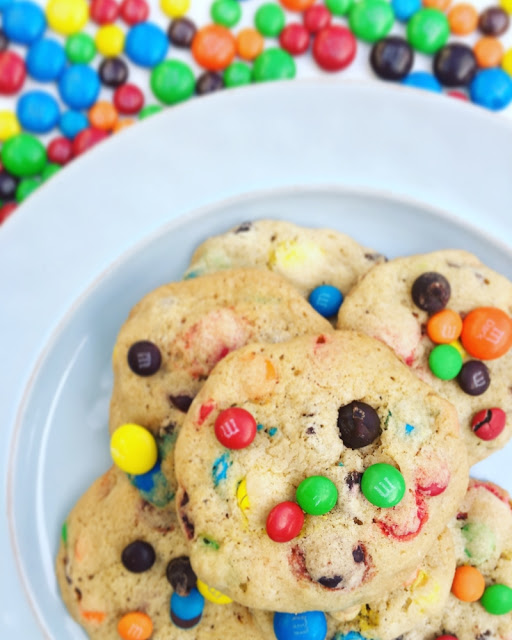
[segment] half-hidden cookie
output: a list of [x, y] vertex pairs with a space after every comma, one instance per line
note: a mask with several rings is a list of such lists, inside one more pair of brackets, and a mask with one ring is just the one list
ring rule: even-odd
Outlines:
[[284, 344], [247, 346], [230, 355], [218, 364], [193, 402], [177, 440], [175, 457], [178, 484], [177, 505], [182, 526], [188, 538], [192, 566], [208, 583], [246, 606], [284, 612], [343, 610], [381, 598], [411, 573], [453, 516], [464, 495], [468, 480], [465, 447], [459, 436], [455, 409], [409, 371], [384, 344], [356, 332], [336, 332], [299, 338]]
[[384, 256], [371, 249], [362, 246], [349, 236], [334, 230], [307, 228], [283, 221], [273, 220], [259, 220], [251, 222], [246, 222], [222, 234], [208, 238], [195, 250], [185, 276], [195, 276], [231, 268], [250, 267], [269, 270], [279, 274], [288, 280], [306, 297], [318, 285], [328, 284], [338, 288], [344, 296], [362, 275], [376, 264], [385, 260]]
[[392, 348], [416, 374], [456, 406], [471, 465], [504, 446], [512, 434], [512, 394], [510, 390], [512, 365], [512, 318], [512, 282], [482, 264], [474, 255], [458, 250], [446, 250], [427, 254], [396, 259], [373, 268], [347, 296], [339, 312], [338, 328], [359, 330], [382, 341]]
[[[361, 607], [353, 611], [324, 614], [327, 630], [326, 638], [333, 638], [393, 640], [402, 634], [418, 626], [427, 619], [441, 614], [449, 595], [455, 569], [455, 556], [451, 533], [446, 528], [420, 565], [407, 579], [403, 584], [393, 589], [384, 598]], [[252, 610], [253, 616], [266, 639], [275, 638], [274, 625], [282, 624], [280, 618], [292, 617], [287, 614], [275, 614], [266, 611]], [[302, 618], [308, 622], [311, 616], [311, 611], [296, 615], [299, 622]]]
[[494, 484], [471, 479], [465, 498], [455, 519], [449, 526], [454, 540], [458, 565], [452, 590], [442, 615], [404, 635], [402, 640], [435, 640], [440, 637], [459, 640], [512, 640], [512, 504], [506, 491]]
[[114, 467], [94, 482], [72, 509], [65, 523], [56, 563], [57, 577], [63, 599], [71, 615], [85, 630], [92, 640], [148, 639], [157, 640], [218, 640], [222, 638], [246, 638], [250, 640], [264, 640], [247, 609], [234, 603], [216, 604], [212, 600], [225, 602], [225, 598], [197, 582], [186, 555], [186, 545], [172, 508], [157, 509], [143, 500], [124, 475]]
[[[331, 325], [313, 309], [292, 285], [276, 274], [268, 273], [263, 277], [260, 270], [240, 269], [173, 283], [163, 286], [148, 294], [133, 308], [119, 333], [113, 355], [114, 382], [110, 408], [110, 429], [111, 433], [123, 424], [134, 423], [152, 432], [157, 438], [161, 459], [165, 459], [162, 473], [159, 466], [152, 476], [134, 480], [144, 493], [144, 498], [159, 506], [165, 505], [174, 495], [173, 457], [167, 454], [173, 447], [176, 437], [190, 404], [215, 365], [230, 352], [250, 342], [278, 342], [309, 333], [332, 331]], [[272, 377], [274, 372], [263, 370], [260, 374]]]

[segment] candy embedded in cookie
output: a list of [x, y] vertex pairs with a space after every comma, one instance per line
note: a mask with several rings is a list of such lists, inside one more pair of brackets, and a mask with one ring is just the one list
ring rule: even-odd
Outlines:
[[220, 270], [247, 267], [270, 270], [282, 276], [292, 283], [320, 314], [326, 317], [335, 317], [345, 295], [363, 274], [376, 264], [385, 260], [384, 256], [360, 245], [347, 235], [334, 230], [308, 228], [277, 220], [257, 220], [239, 225], [223, 234], [209, 238], [198, 247], [193, 255], [185, 277], [195, 277]]
[[[425, 554], [455, 512], [467, 486], [465, 447], [459, 437], [455, 409], [419, 380], [382, 343], [354, 332], [333, 332], [272, 345], [250, 345], [230, 354], [218, 364], [190, 407], [176, 445], [175, 460], [178, 484], [177, 500], [179, 519], [189, 542], [189, 552], [193, 569], [211, 586], [244, 605], [283, 612], [346, 609], [381, 597], [400, 580], [417, 568], [417, 558]], [[218, 434], [217, 423], [225, 424], [225, 410], [251, 416], [257, 431], [246, 446], [234, 449]], [[273, 375], [263, 394], [253, 397], [256, 374], [265, 375], [258, 361], [269, 362]], [[235, 418], [229, 422], [229, 434], [244, 430]], [[205, 417], [204, 406], [212, 408]]]
[[404, 635], [404, 640], [436, 640], [447, 637], [459, 640], [474, 640], [483, 639], [512, 640], [512, 504], [506, 491], [494, 484], [471, 479], [467, 493], [456, 516], [449, 526], [455, 547], [457, 566], [450, 594], [443, 612]]
[[512, 409], [512, 395], [510, 391], [510, 371], [512, 367], [512, 283], [480, 262], [475, 256], [461, 250], [445, 250], [422, 255], [400, 258], [376, 266], [362, 278], [345, 299], [338, 316], [338, 328], [360, 330], [382, 341], [392, 348], [413, 371], [456, 407], [471, 465], [504, 446], [512, 434]]
[[[110, 410], [110, 426], [114, 462], [127, 473], [144, 498], [155, 506], [162, 507], [174, 498], [175, 487], [172, 450], [180, 427], [194, 398], [215, 365], [229, 353], [249, 342], [278, 342], [309, 333], [333, 331], [330, 323], [314, 311], [293, 286], [277, 275], [269, 273], [263, 279], [259, 270], [241, 269], [165, 285], [149, 294], [134, 307], [118, 336], [113, 355], [114, 385]], [[265, 395], [266, 389], [274, 384], [275, 373], [271, 364], [256, 355], [251, 365], [254, 376], [252, 390], [253, 396]], [[206, 402], [201, 410], [204, 420], [214, 407]], [[229, 438], [229, 425], [225, 425], [226, 433]], [[222, 474], [222, 464], [217, 471]]]
[[222, 637], [264, 640], [248, 609], [222, 598], [198, 579], [187, 556], [185, 540], [178, 526], [174, 509], [170, 506], [159, 509], [144, 501], [123, 472], [114, 467], [92, 484], [70, 512], [64, 526], [56, 563], [57, 577], [63, 600], [71, 615], [84, 629], [92, 640], [146, 640], [157, 638], [164, 640], [183, 640], [186, 631], [196, 640], [217, 640]]

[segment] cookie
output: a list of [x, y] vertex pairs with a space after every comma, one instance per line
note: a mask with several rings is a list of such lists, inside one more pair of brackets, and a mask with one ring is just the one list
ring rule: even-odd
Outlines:
[[[366, 639], [393, 640], [402, 634], [418, 626], [429, 618], [440, 615], [448, 599], [455, 569], [455, 554], [451, 533], [445, 529], [420, 565], [407, 579], [404, 584], [394, 589], [382, 599], [348, 611], [326, 614], [327, 638], [339, 637], [346, 638], [361, 636]], [[274, 638], [274, 613], [253, 610], [253, 616], [266, 638]]]
[[[247, 609], [234, 603], [216, 604], [222, 594], [216, 594], [197, 582], [186, 555], [186, 544], [177, 524], [173, 508], [158, 509], [144, 501], [122, 473], [115, 466], [94, 482], [71, 511], [65, 524], [56, 562], [57, 577], [63, 600], [71, 615], [85, 630], [92, 640], [146, 640], [150, 637], [154, 640], [218, 640], [222, 638], [246, 638], [250, 640], [264, 640]], [[122, 635], [117, 629], [125, 629], [133, 625], [131, 635]], [[208, 596], [200, 595], [197, 586]]]
[[259, 220], [252, 222], [246, 222], [221, 235], [210, 237], [195, 250], [185, 276], [195, 276], [231, 268], [250, 267], [269, 270], [279, 274], [292, 283], [304, 296], [308, 296], [312, 290], [321, 285], [326, 284], [334, 286], [345, 295], [363, 274], [376, 264], [385, 260], [384, 256], [359, 244], [347, 235], [334, 230], [306, 228], [287, 222], [275, 220]]
[[[512, 504], [506, 491], [491, 483], [471, 479], [465, 498], [455, 519], [449, 526], [454, 540], [458, 567], [453, 587], [442, 615], [404, 635], [403, 640], [433, 640], [446, 635], [462, 640], [512, 640]], [[474, 601], [466, 601], [460, 598], [470, 598]]]
[[379, 599], [414, 570], [455, 512], [464, 495], [468, 480], [465, 448], [459, 436], [455, 409], [409, 371], [384, 344], [356, 332], [338, 332], [299, 338], [283, 344], [247, 346], [231, 354], [218, 364], [190, 407], [177, 441], [174, 460], [178, 482], [177, 505], [182, 526], [188, 538], [192, 566], [208, 583], [246, 606], [284, 612], [345, 609]]
[[338, 316], [338, 328], [360, 330], [390, 346], [416, 374], [456, 406], [471, 465], [504, 446], [512, 434], [512, 405], [511, 383], [512, 351], [508, 348], [512, 342], [512, 283], [481, 263], [475, 256], [461, 250], [447, 250], [401, 258], [377, 266], [364, 277], [345, 299]]
[[177, 434], [191, 403], [216, 363], [232, 351], [250, 342], [278, 342], [309, 333], [331, 331], [331, 327], [291, 285], [278, 275], [269, 273], [263, 277], [259, 270], [242, 269], [222, 272], [163, 286], [145, 296], [132, 310], [118, 336], [113, 355], [114, 380], [109, 422], [111, 433], [126, 422], [141, 425], [156, 436], [160, 452], [159, 458], [166, 461], [163, 466], [157, 465], [149, 475], [133, 478], [143, 493], [144, 498], [157, 506], [163, 506], [174, 497], [173, 457], [167, 454], [173, 447]]

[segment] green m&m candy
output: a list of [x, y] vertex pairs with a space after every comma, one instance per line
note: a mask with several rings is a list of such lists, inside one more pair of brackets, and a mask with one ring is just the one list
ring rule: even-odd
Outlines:
[[296, 65], [291, 55], [282, 49], [278, 48], [271, 48], [264, 51], [255, 59], [253, 69], [253, 81], [260, 82], [295, 78], [296, 73]]
[[167, 105], [179, 103], [187, 99], [192, 96], [195, 90], [195, 77], [190, 67], [186, 64], [178, 60], [165, 60], [159, 64], [152, 70], [150, 83], [153, 93], [160, 101]]
[[240, 4], [237, 0], [215, 0], [211, 7], [211, 16], [214, 23], [230, 28], [236, 25], [239, 21], [241, 17], [242, 11]]
[[364, 41], [372, 43], [385, 37], [390, 31], [394, 23], [394, 13], [390, 3], [383, 0], [364, 0], [355, 3], [351, 8], [349, 15], [349, 25], [354, 34], [359, 38]]
[[87, 64], [92, 61], [92, 60], [96, 54], [96, 47], [94, 39], [89, 34], [83, 33], [78, 33], [68, 37], [65, 46], [65, 52], [69, 61], [75, 64]]
[[445, 45], [448, 40], [450, 32], [449, 22], [445, 14], [440, 10], [433, 8], [423, 8], [412, 16], [407, 25], [407, 38], [412, 47], [420, 52], [428, 54], [434, 54]]
[[443, 380], [452, 380], [458, 375], [462, 368], [463, 361], [460, 352], [454, 347], [448, 344], [443, 344], [435, 346], [429, 355], [429, 366], [434, 376]]
[[29, 178], [23, 178], [19, 183], [16, 190], [16, 201], [19, 203], [23, 202], [28, 196], [40, 186], [41, 182], [40, 178], [31, 177]]
[[148, 105], [142, 108], [137, 117], [141, 120], [145, 119], [162, 111], [162, 107], [159, 105], [154, 104], [152, 105]]
[[369, 502], [378, 507], [389, 508], [395, 506], [403, 499], [406, 487], [404, 478], [400, 471], [391, 465], [384, 463], [377, 463], [367, 468], [362, 477], [361, 484], [361, 489], [363, 494]]
[[325, 4], [328, 9], [333, 15], [340, 16], [345, 15], [349, 10], [353, 3], [353, 0], [325, 0]]
[[250, 84], [252, 79], [252, 69], [247, 64], [237, 61], [235, 61], [225, 69], [223, 77], [225, 86], [229, 88]]
[[67, 544], [68, 535], [67, 522], [64, 522], [61, 529], [61, 539], [64, 544]]
[[31, 135], [26, 133], [20, 133], [6, 140], [1, 149], [1, 160], [4, 167], [12, 174], [18, 177], [29, 177], [39, 174], [45, 166], [47, 161], [46, 151], [43, 145], [38, 139]]
[[266, 37], [278, 37], [285, 25], [286, 18], [283, 10], [277, 3], [267, 3], [260, 6], [256, 12], [254, 19], [256, 28], [260, 33], [262, 35]]
[[329, 479], [323, 476], [311, 476], [302, 481], [296, 491], [296, 498], [299, 505], [306, 513], [313, 515], [323, 515], [329, 512], [336, 504], [338, 497], [338, 492], [334, 483]]
[[482, 605], [488, 613], [495, 615], [503, 615], [512, 611], [512, 588], [502, 584], [496, 584], [487, 587], [480, 601]]

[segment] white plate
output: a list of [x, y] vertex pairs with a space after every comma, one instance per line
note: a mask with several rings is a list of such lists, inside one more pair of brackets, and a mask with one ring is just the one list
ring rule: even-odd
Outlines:
[[[83, 157], [42, 188], [0, 230], [2, 370], [0, 396], [4, 425], [0, 438], [3, 473], [9, 466], [9, 485], [1, 494], [2, 511], [8, 508], [11, 533], [26, 595], [22, 592], [14, 564], [4, 551], [0, 578], [0, 629], [11, 638], [37, 638], [45, 635], [60, 640], [84, 637], [67, 617], [57, 594], [52, 568], [60, 527], [69, 507], [93, 478], [109, 465], [106, 415], [110, 385], [109, 362], [115, 334], [131, 305], [147, 290], [165, 281], [180, 277], [193, 246], [206, 236], [250, 217], [279, 217], [314, 226], [333, 226], [388, 254], [396, 255], [452, 246], [470, 249], [495, 268], [512, 278], [512, 256], [505, 245], [487, 235], [487, 231], [512, 244], [509, 216], [512, 203], [512, 129], [503, 121], [455, 101], [379, 85], [296, 82], [235, 91], [193, 102], [157, 116]], [[511, 448], [484, 465], [481, 473], [512, 487], [504, 472]], [[0, 521], [0, 549], [8, 549], [7, 522]], [[207, 208], [180, 219], [176, 217], [202, 206]], [[430, 205], [450, 211], [452, 218], [436, 212]], [[123, 256], [106, 274], [102, 271], [118, 257]], [[39, 628], [29, 612], [31, 607], [39, 620]], [[482, 232], [464, 224], [463, 220], [479, 226]]]

